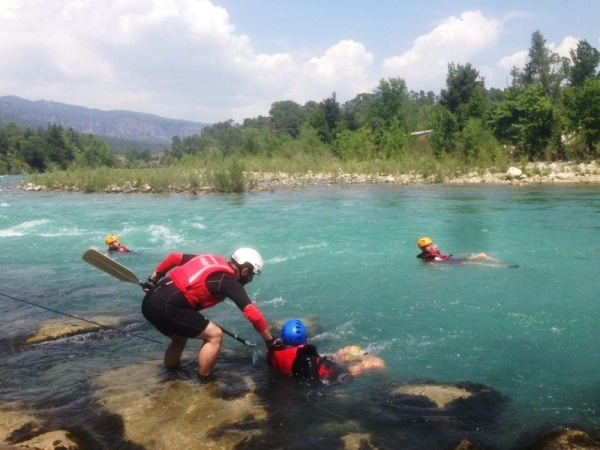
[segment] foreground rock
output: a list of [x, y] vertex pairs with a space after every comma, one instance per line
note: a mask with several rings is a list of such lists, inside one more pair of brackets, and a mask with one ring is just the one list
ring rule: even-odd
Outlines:
[[126, 439], [149, 450], [204, 448], [233, 449], [253, 435], [262, 433], [267, 415], [255, 393], [255, 387], [252, 379], [227, 375], [207, 384], [198, 382], [197, 378], [165, 381], [156, 375], [161, 369], [161, 362], [156, 361], [123, 368], [103, 374], [94, 383], [98, 403], [106, 410], [121, 417], [123, 422], [123, 432]]
[[557, 426], [549, 430], [536, 433], [536, 435], [523, 440], [518, 447], [528, 450], [596, 450], [600, 449], [600, 436], [575, 428], [571, 428], [563, 426]]
[[[391, 390], [376, 390], [367, 396], [345, 396], [341, 390], [335, 395], [317, 396], [315, 402], [307, 400], [301, 386], [292, 385], [292, 391], [276, 390], [275, 405], [260, 398], [252, 377], [232, 376], [229, 371], [213, 383], [202, 383], [185, 372], [165, 375], [160, 360], [134, 365], [105, 373], [92, 382], [96, 399], [91, 406], [93, 415], [102, 423], [96, 432], [84, 431], [80, 437], [75, 430], [51, 428], [54, 417], [47, 421], [4, 404], [0, 409], [0, 449], [81, 450], [92, 448], [112, 448], [107, 444], [112, 442], [116, 448], [167, 449], [320, 448], [341, 448], [349, 450], [408, 448], [430, 448], [471, 450], [495, 448], [493, 431], [504, 405], [503, 397], [488, 387], [468, 383], [441, 385], [426, 383], [401, 386]], [[572, 427], [557, 426], [531, 432], [513, 448], [545, 450], [600, 449], [600, 440], [593, 433]], [[293, 417], [298, 414], [297, 408], [308, 413], [301, 424], [294, 424]], [[380, 393], [382, 397], [364, 401]]]
[[17, 449], [54, 450], [82, 450], [86, 448], [83, 444], [81, 440], [72, 433], [66, 430], [48, 430], [45, 424], [37, 418], [32, 415], [25, 412], [16, 410], [0, 409], [0, 450]]

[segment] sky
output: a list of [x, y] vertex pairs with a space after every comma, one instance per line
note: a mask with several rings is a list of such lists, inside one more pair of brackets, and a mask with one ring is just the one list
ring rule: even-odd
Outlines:
[[14, 95], [30, 100], [47, 100], [103, 110], [127, 110], [211, 124], [231, 120], [240, 124], [245, 119], [268, 115], [273, 102], [291, 100], [303, 106], [308, 101], [320, 102], [334, 94], [341, 104], [363, 93], [372, 93], [382, 79], [402, 78], [410, 91], [439, 92], [446, 87], [448, 64], [470, 64], [484, 79], [486, 87], [503, 89], [511, 84], [510, 68], [522, 68], [526, 62], [533, 32], [539, 31], [553, 51], [567, 57], [581, 39], [600, 50], [600, 0], [504, 0], [500, 1], [440, 0], [125, 0], [0, 0], [0, 96]]

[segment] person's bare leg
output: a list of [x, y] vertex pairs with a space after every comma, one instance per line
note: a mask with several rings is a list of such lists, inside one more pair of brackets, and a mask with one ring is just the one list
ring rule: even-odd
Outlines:
[[187, 338], [179, 336], [171, 336], [171, 342], [165, 352], [164, 359], [164, 363], [165, 367], [169, 369], [176, 368], [179, 364], [182, 353], [186, 345]]
[[497, 262], [497, 260], [482, 252], [483, 253], [479, 253], [472, 255], [470, 259], [483, 259], [495, 262]]
[[350, 365], [348, 369], [353, 376], [357, 376], [362, 374], [366, 372], [380, 372], [386, 369], [385, 362], [381, 358], [371, 355], [365, 355], [362, 361], [358, 363]]
[[204, 341], [198, 353], [198, 374], [201, 376], [207, 376], [211, 374], [216, 362], [219, 353], [223, 335], [222, 330], [216, 325], [211, 322], [208, 325], [205, 329], [198, 337]]

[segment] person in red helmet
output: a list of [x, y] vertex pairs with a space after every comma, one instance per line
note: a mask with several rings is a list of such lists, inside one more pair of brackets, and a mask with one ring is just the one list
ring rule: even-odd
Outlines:
[[421, 252], [417, 257], [427, 262], [441, 261], [445, 261], [454, 255], [445, 255], [434, 246], [432, 240], [428, 237], [423, 237], [418, 240], [417, 244]]
[[105, 244], [108, 246], [107, 253], [118, 252], [124, 253], [132, 251], [125, 246], [120, 243], [118, 236], [114, 234], [109, 234], [105, 239]]
[[435, 263], [442, 262], [451, 264], [476, 265], [491, 267], [518, 267], [518, 265], [507, 265], [499, 262], [485, 253], [477, 253], [467, 256], [455, 257], [451, 254], [446, 255], [437, 248], [429, 237], [422, 237], [417, 241], [417, 245], [422, 252], [416, 256], [431, 265]]
[[325, 382], [342, 381], [369, 371], [379, 371], [385, 369], [385, 363], [379, 358], [368, 354], [357, 346], [347, 346], [332, 355], [326, 356], [320, 355], [314, 345], [307, 344], [307, 334], [305, 325], [301, 320], [293, 318], [285, 322], [281, 330], [281, 344], [273, 346], [267, 349], [267, 362], [277, 372], [285, 376], [296, 378], [319, 384]]
[[239, 248], [227, 259], [218, 255], [208, 254], [196, 255], [177, 253], [171, 253], [158, 266], [142, 287], [146, 293], [142, 303], [142, 314], [160, 332], [172, 340], [164, 354], [164, 364], [168, 369], [177, 367], [188, 339], [195, 338], [203, 341], [198, 353], [198, 375], [202, 378], [212, 374], [220, 350], [223, 332], [220, 327], [198, 312], [216, 305], [226, 298], [231, 299], [252, 324], [257, 332], [264, 340], [267, 347], [278, 344], [269, 331], [268, 324], [260, 311], [248, 296], [244, 287], [253, 280], [254, 275], [260, 275], [263, 265], [262, 257], [256, 250], [248, 248]]

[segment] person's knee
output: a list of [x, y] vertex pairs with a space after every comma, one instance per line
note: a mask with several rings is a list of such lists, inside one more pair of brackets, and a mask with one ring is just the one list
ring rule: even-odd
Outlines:
[[185, 346], [187, 342], [187, 338], [179, 336], [172, 336], [171, 338], [171, 342], [173, 346], [180, 347], [185, 347]]
[[205, 329], [198, 337], [206, 342], [210, 342], [220, 346], [223, 338], [223, 333], [221, 328], [211, 322], [210, 321], [208, 325]]

